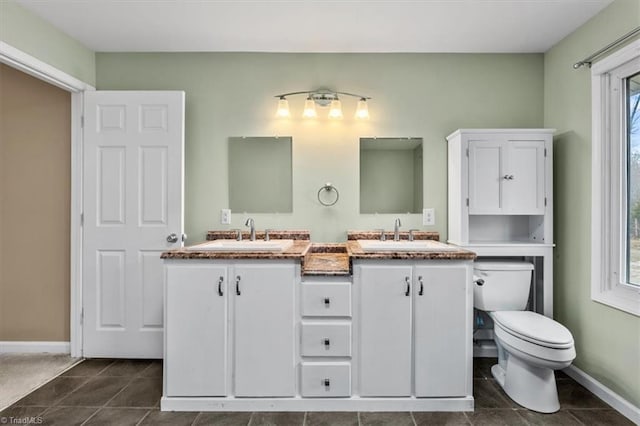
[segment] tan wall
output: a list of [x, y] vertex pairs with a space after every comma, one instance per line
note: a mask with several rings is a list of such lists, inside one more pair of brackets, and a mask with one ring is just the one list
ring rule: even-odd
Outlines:
[[70, 121], [71, 99], [69, 93], [0, 63], [0, 341], [69, 341], [70, 190]]

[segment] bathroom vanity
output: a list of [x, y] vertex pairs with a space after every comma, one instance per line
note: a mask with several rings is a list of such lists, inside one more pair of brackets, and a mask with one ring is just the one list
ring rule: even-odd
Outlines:
[[[391, 411], [395, 410], [452, 411], [473, 409], [472, 384], [472, 263], [475, 253], [427, 239], [438, 237], [435, 233], [417, 232], [416, 243], [403, 240], [385, 245], [379, 241], [370, 248], [357, 240], [372, 240], [380, 234], [349, 232], [349, 241], [341, 244], [311, 244], [305, 232], [272, 234], [272, 241], [292, 239], [279, 250], [251, 250], [240, 244], [234, 250], [208, 249], [204, 245], [163, 253], [167, 277], [166, 285], [164, 383], [161, 410], [227, 411], [282, 410]], [[209, 238], [231, 237], [222, 231]], [[258, 245], [264, 235], [258, 233]]]

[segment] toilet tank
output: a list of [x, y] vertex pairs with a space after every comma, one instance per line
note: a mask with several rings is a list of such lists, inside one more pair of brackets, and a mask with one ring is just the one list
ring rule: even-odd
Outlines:
[[[479, 261], [474, 262], [474, 307], [484, 311], [496, 311], [525, 310], [528, 301], [533, 267], [531, 263], [520, 261]], [[484, 280], [483, 285], [478, 284], [478, 280]]]

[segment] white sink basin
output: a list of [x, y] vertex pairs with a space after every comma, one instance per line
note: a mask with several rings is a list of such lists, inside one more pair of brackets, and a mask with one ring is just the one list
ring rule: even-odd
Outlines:
[[385, 241], [375, 240], [357, 240], [364, 252], [373, 252], [384, 251], [388, 252], [401, 251], [436, 252], [447, 251], [455, 251], [459, 248], [438, 241], [430, 240], [417, 240], [411, 241], [405, 240], [397, 241], [389, 240]]
[[240, 252], [253, 252], [257, 251], [280, 252], [284, 251], [293, 245], [293, 240], [289, 239], [285, 239], [281, 240], [269, 240], [271, 241], [257, 240], [253, 241], [249, 240], [238, 241], [234, 240], [216, 240], [184, 248], [187, 250], [200, 251], [217, 251]]

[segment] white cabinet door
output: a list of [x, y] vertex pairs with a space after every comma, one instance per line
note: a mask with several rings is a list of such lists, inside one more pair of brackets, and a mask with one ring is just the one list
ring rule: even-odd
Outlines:
[[462, 265], [434, 265], [432, 266], [416, 266], [414, 274], [414, 310], [415, 392], [416, 397], [454, 397], [467, 395], [470, 391], [467, 386], [470, 375], [471, 356], [469, 352], [470, 344], [471, 307], [470, 286], [471, 277], [469, 267]]
[[237, 265], [234, 269], [231, 292], [234, 298], [235, 324], [235, 396], [272, 397], [290, 397], [295, 395], [294, 325], [295, 287], [295, 266], [291, 264], [262, 264], [255, 265], [247, 264]]
[[503, 180], [503, 193], [505, 202], [504, 209], [507, 214], [544, 214], [545, 208], [545, 144], [544, 140], [534, 141], [518, 141], [507, 141], [508, 146], [505, 171], [508, 176], [508, 180]]
[[227, 268], [223, 266], [207, 265], [167, 265], [166, 314], [166, 347], [165, 354], [166, 376], [166, 396], [223, 396], [227, 394]]
[[495, 139], [491, 140], [469, 140], [469, 214], [492, 214], [501, 213], [503, 208], [502, 182], [504, 177], [503, 173], [504, 155], [505, 146], [500, 139]]
[[496, 135], [495, 139], [469, 140], [469, 214], [545, 214], [545, 140], [510, 140]]
[[360, 358], [360, 396], [409, 396], [411, 392], [412, 375], [411, 362], [411, 293], [407, 289], [411, 284], [412, 266], [393, 266], [359, 265], [356, 273], [360, 295], [360, 314], [359, 318], [360, 344], [359, 350]]

